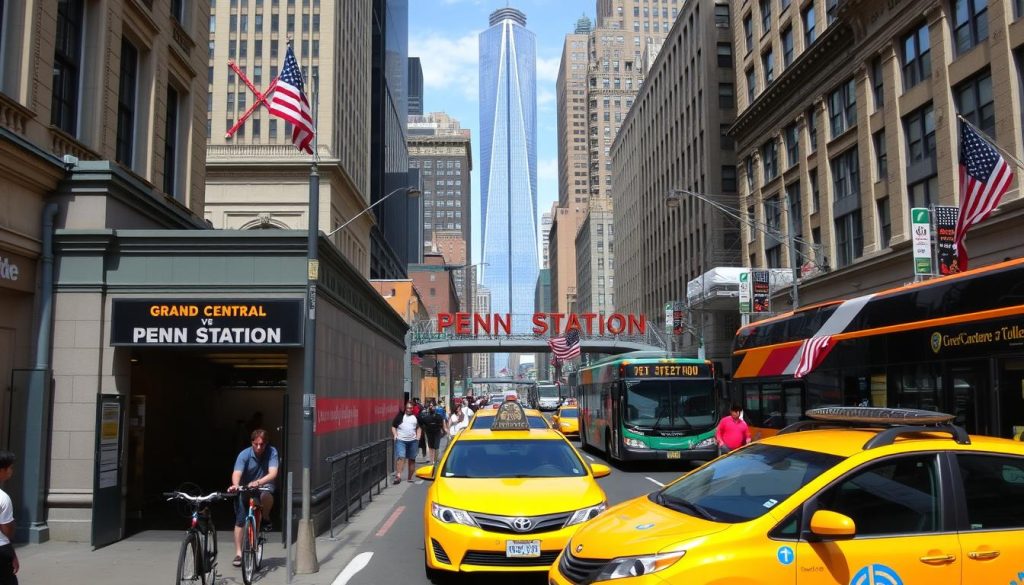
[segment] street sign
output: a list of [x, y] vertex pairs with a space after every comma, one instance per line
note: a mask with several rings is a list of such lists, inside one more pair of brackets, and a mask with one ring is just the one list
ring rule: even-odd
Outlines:
[[934, 206], [935, 218], [936, 255], [939, 274], [945, 275], [959, 272], [958, 257], [955, 242], [955, 231], [959, 208], [954, 206]]
[[756, 269], [751, 271], [751, 288], [752, 312], [757, 313], [766, 313], [770, 312], [770, 278], [771, 274], [769, 270], [762, 270]]
[[673, 334], [673, 303], [665, 303], [664, 309], [665, 313], [665, 333], [669, 335]]
[[914, 275], [933, 275], [932, 263], [930, 212], [928, 208], [911, 208], [912, 224], [911, 228], [914, 269]]
[[751, 313], [750, 294], [750, 271], [739, 273], [738, 293], [739, 301], [739, 309], [741, 313]]

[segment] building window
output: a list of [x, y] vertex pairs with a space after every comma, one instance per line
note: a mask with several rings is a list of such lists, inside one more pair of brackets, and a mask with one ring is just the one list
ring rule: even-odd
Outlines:
[[798, 240], [802, 235], [802, 204], [799, 180], [789, 184], [786, 188], [786, 193], [789, 204], [789, 222], [788, 229], [793, 234], [794, 240], [794, 244], [797, 258], [796, 263], [800, 263], [799, 258], [805, 254], [804, 244]]
[[794, 54], [793, 31], [792, 26], [788, 26], [783, 31], [781, 35], [781, 41], [783, 53], [783, 61], [784, 67], [788, 68], [793, 60]]
[[908, 165], [929, 158], [934, 158], [935, 150], [935, 128], [932, 104], [929, 103], [904, 117], [904, 124], [908, 154]]
[[954, 0], [954, 13], [953, 32], [957, 55], [961, 55], [988, 37], [987, 6], [987, 0]]
[[972, 124], [993, 138], [997, 135], [995, 121], [991, 74], [988, 70], [962, 83], [954, 88], [954, 96], [958, 112]]
[[84, 26], [83, 0], [60, 0], [57, 5], [57, 32], [54, 40], [55, 46], [51, 111], [51, 123], [69, 134], [77, 135], [77, 118], [79, 98], [79, 78], [81, 66], [81, 49]]
[[754, 68], [752, 67], [746, 70], [746, 76], [748, 99], [748, 105], [754, 101], [756, 97], [756, 80]]
[[888, 248], [891, 240], [891, 214], [888, 196], [878, 200], [876, 205], [877, 209], [877, 215], [879, 227], [879, 248]]
[[817, 151], [817, 129], [816, 122], [817, 118], [816, 115], [817, 113], [816, 108], [812, 107], [806, 114], [809, 142], [809, 151], [812, 153]]
[[834, 202], [850, 197], [857, 197], [859, 193], [859, 173], [858, 152], [856, 146], [833, 158], [830, 162], [833, 176]]
[[780, 0], [780, 13], [788, 8], [791, 4], [791, 0]]
[[766, 86], [774, 81], [774, 58], [773, 51], [769, 50], [762, 54], [762, 62], [764, 71], [765, 83]]
[[163, 189], [165, 193], [176, 197], [180, 195], [177, 191], [177, 156], [179, 139], [178, 124], [180, 101], [178, 93], [172, 86], [168, 85], [167, 92], [166, 117], [164, 144], [164, 182]]
[[856, 124], [856, 88], [855, 81], [851, 78], [830, 94], [829, 99], [829, 107], [831, 127], [831, 139], [837, 137]]
[[816, 213], [820, 211], [820, 193], [818, 185], [818, 178], [817, 169], [814, 169], [809, 172], [809, 182], [811, 190], [811, 201], [812, 207], [811, 212]]
[[765, 244], [765, 249], [766, 263], [769, 268], [777, 268], [781, 267], [781, 241], [777, 236], [781, 231], [781, 208], [778, 196], [774, 196], [764, 200]]
[[131, 169], [133, 162], [134, 138], [138, 82], [138, 51], [126, 38], [122, 36], [118, 107], [116, 149], [116, 160]]
[[716, 4], [714, 10], [716, 27], [728, 27], [730, 24], [730, 12], [728, 4]]
[[751, 14], [748, 13], [744, 18], [743, 22], [746, 52], [748, 53], [752, 51], [753, 47], [753, 39], [752, 18]]
[[813, 1], [802, 11], [802, 19], [804, 30], [804, 46], [805, 50], [816, 40], [815, 17], [815, 11]]
[[873, 140], [875, 152], [876, 168], [876, 172], [879, 179], [887, 177], [887, 158], [885, 133], [884, 129], [877, 132], [873, 135]]
[[876, 110], [881, 109], [884, 104], [884, 84], [882, 63], [880, 58], [873, 59], [871, 70], [873, 97]]
[[830, 24], [834, 23], [838, 16], [838, 0], [826, 0], [826, 4], [827, 24], [832, 25]]
[[926, 22], [903, 38], [902, 46], [903, 54], [903, 78], [904, 92], [924, 80], [930, 77], [930, 44], [929, 29]]
[[760, 11], [762, 22], [761, 36], [762, 36], [768, 33], [771, 29], [771, 0], [760, 0]]
[[745, 163], [746, 171], [746, 177], [747, 187], [748, 191], [752, 191], [754, 184], [754, 169], [753, 158], [752, 156], [748, 156]]
[[721, 167], [722, 187], [723, 192], [730, 193], [735, 193], [737, 190], [737, 186], [736, 167], [733, 165], [724, 165]]
[[717, 43], [717, 53], [718, 65], [721, 67], [732, 67], [733, 63], [733, 58], [731, 46], [731, 43]]
[[170, 5], [170, 16], [176, 20], [180, 24], [185, 24], [185, 0], [171, 0]]
[[938, 197], [937, 176], [934, 175], [925, 179], [909, 185], [908, 190], [910, 207], [926, 208], [930, 208], [933, 204], [937, 203]]
[[798, 127], [796, 123], [791, 123], [784, 131], [786, 146], [788, 167], [791, 167], [795, 165], [799, 162], [799, 150]]
[[777, 176], [779, 171], [778, 160], [778, 142], [772, 137], [762, 147], [761, 152], [762, 164], [764, 175], [764, 180], [766, 184]]
[[852, 212], [836, 218], [835, 224], [836, 251], [838, 266], [841, 268], [852, 264], [854, 260], [862, 256], [863, 252], [863, 233], [861, 221], [861, 211], [858, 209]]
[[734, 87], [732, 83], [719, 83], [719, 104], [721, 109], [733, 109], [735, 105]]

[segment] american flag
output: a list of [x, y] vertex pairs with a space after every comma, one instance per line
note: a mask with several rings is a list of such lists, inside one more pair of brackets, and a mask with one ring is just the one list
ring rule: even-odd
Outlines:
[[803, 341], [800, 348], [800, 359], [794, 374], [794, 378], [801, 378], [815, 369], [824, 359], [832, 348], [831, 336], [816, 336]]
[[974, 225], [985, 219], [997, 206], [1013, 180], [1014, 173], [1004, 159], [995, 148], [980, 136], [970, 124], [962, 121], [960, 125], [960, 175], [961, 203], [955, 233], [959, 270], [968, 270], [968, 257], [964, 241], [968, 230]]
[[557, 359], [564, 362], [580, 355], [580, 334], [578, 329], [573, 329], [566, 332], [565, 337], [552, 338], [548, 340], [548, 344], [556, 358]]
[[293, 125], [292, 139], [293, 143], [299, 150], [312, 154], [311, 143], [315, 133], [310, 106], [303, 90], [303, 79], [292, 47], [288, 45], [283, 67], [269, 102], [269, 109], [272, 114], [287, 121]]

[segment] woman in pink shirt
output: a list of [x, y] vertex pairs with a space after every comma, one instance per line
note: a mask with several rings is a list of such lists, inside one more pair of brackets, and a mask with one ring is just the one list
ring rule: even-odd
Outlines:
[[742, 407], [737, 404], [733, 404], [730, 409], [730, 415], [722, 418], [717, 428], [715, 437], [719, 447], [719, 451], [720, 455], [740, 447], [751, 442], [751, 436], [746, 422], [740, 418]]

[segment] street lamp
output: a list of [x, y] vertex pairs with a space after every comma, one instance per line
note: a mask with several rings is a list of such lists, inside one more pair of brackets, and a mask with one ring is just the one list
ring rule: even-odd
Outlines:
[[409, 186], [405, 186], [394, 190], [389, 193], [361, 211], [338, 227], [326, 234], [328, 238], [340, 231], [351, 223], [363, 214], [369, 211], [393, 195], [404, 190], [408, 197], [415, 198], [421, 196], [421, 191], [417, 187]]
[[[316, 573], [319, 569], [315, 546], [315, 532], [311, 515], [311, 477], [315, 396], [316, 310], [317, 285], [319, 278], [318, 244], [319, 238], [319, 182], [317, 144], [313, 140], [313, 159], [310, 172], [309, 191], [309, 210], [307, 240], [307, 277], [303, 364], [303, 391], [302, 466], [302, 491], [301, 516], [296, 537], [297, 558], [296, 563], [296, 572], [302, 574]], [[421, 193], [417, 187], [407, 186], [398, 188], [361, 211], [344, 224], [328, 233], [329, 237], [344, 228], [361, 215], [396, 193], [404, 190], [410, 196], [416, 197]], [[317, 114], [318, 101], [314, 98], [312, 107], [314, 121]], [[315, 88], [318, 80], [314, 77], [314, 97], [316, 93]]]

